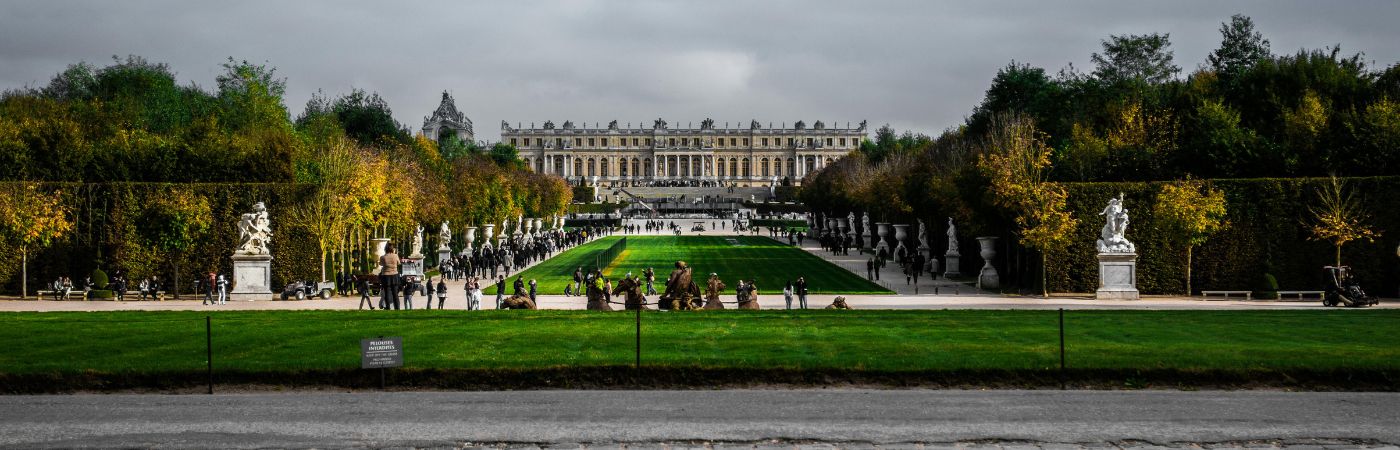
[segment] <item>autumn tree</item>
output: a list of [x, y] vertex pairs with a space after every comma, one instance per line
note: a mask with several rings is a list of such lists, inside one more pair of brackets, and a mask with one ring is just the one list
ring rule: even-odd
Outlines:
[[62, 191], [57, 191], [50, 193], [42, 191], [36, 183], [12, 183], [0, 188], [0, 235], [8, 242], [17, 246], [21, 254], [21, 298], [27, 298], [27, 257], [30, 252], [43, 249], [72, 230], [73, 224], [69, 209], [62, 200]]
[[361, 176], [360, 170], [364, 165], [352, 141], [342, 137], [327, 142], [322, 148], [315, 150], [315, 167], [319, 185], [315, 193], [306, 200], [291, 207], [286, 217], [290, 223], [306, 230], [317, 242], [320, 258], [321, 280], [326, 280], [327, 256], [337, 244], [343, 242], [343, 235], [362, 212], [363, 206], [371, 201], [366, 198], [377, 194], [373, 189], [374, 176], [370, 175]]
[[1226, 226], [1226, 202], [1223, 192], [1206, 185], [1201, 181], [1188, 179], [1165, 184], [1157, 195], [1154, 204], [1154, 216], [1159, 227], [1171, 240], [1185, 247], [1185, 291], [1188, 296], [1192, 294], [1191, 281], [1192, 248], [1202, 244], [1213, 234]]
[[1048, 297], [1046, 270], [1049, 252], [1064, 249], [1078, 221], [1068, 212], [1066, 190], [1058, 184], [1048, 181], [1051, 151], [1030, 119], [1017, 115], [1003, 115], [993, 119], [993, 126], [986, 139], [986, 150], [980, 157], [978, 166], [990, 181], [993, 203], [1012, 212], [1018, 229], [1019, 240], [1024, 244], [1037, 249], [1041, 255], [1041, 276], [1042, 296]]
[[1330, 177], [1330, 183], [1324, 186], [1318, 193], [1317, 203], [1309, 209], [1315, 222], [1310, 227], [1312, 234], [1312, 239], [1329, 241], [1335, 246], [1335, 265], [1341, 266], [1341, 250], [1343, 245], [1351, 241], [1362, 240], [1371, 243], [1381, 233], [1365, 223], [1371, 218], [1364, 210], [1359, 199], [1351, 192], [1347, 190], [1345, 184], [1334, 175]]
[[179, 299], [181, 266], [185, 252], [196, 242], [204, 238], [211, 225], [211, 207], [206, 199], [183, 188], [172, 188], [167, 192], [152, 199], [145, 207], [138, 224], [138, 230], [151, 247], [166, 253], [165, 258], [170, 264], [174, 272], [174, 297]]

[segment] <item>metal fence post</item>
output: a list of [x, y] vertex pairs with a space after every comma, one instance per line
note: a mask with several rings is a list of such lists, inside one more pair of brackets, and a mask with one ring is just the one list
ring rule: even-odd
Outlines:
[[1064, 320], [1064, 308], [1059, 308], [1059, 333], [1060, 355], [1060, 387], [1063, 391], [1065, 388], [1065, 370], [1066, 366], [1065, 349]]
[[641, 338], [641, 332], [640, 328], [641, 322], [641, 312], [644, 306], [639, 304], [636, 313], [636, 329], [635, 352], [635, 362], [634, 369], [640, 369], [641, 351], [640, 352]]
[[214, 382], [212, 366], [212, 323], [211, 316], [206, 316], [206, 361], [207, 379], [208, 383], [207, 388], [207, 393], [211, 395], [214, 393]]

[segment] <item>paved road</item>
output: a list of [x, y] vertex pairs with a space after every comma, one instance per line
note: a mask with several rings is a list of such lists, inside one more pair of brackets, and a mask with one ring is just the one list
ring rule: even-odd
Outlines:
[[765, 448], [874, 446], [1015, 447], [1189, 446], [1193, 443], [1217, 443], [1213, 446], [1386, 447], [1400, 443], [1400, 393], [1338, 393], [1127, 391], [966, 391], [829, 389], [823, 390], [424, 392], [402, 393], [297, 393], [204, 395], [85, 395], [0, 397], [0, 448], [111, 447], [202, 448], [361, 447], [456, 447], [482, 444], [579, 447], [660, 447], [668, 443]]

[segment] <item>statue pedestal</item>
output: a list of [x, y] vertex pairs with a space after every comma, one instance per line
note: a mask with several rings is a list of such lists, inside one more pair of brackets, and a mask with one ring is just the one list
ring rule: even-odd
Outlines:
[[229, 300], [240, 301], [271, 300], [275, 299], [271, 287], [271, 271], [270, 267], [272, 256], [268, 255], [232, 255], [233, 265], [232, 290], [228, 293]]
[[960, 253], [949, 253], [945, 255], [945, 269], [944, 276], [949, 278], [962, 276], [960, 269]]
[[1100, 282], [1096, 293], [1096, 299], [1123, 300], [1139, 300], [1139, 292], [1136, 288], [1136, 253], [1098, 253]]
[[978, 289], [1000, 289], [999, 275], [993, 263], [994, 258], [996, 255], [995, 244], [998, 237], [978, 237], [980, 248], [980, 255], [984, 261], [984, 265], [979, 272], [978, 283]]
[[441, 267], [445, 263], [451, 260], [452, 256], [451, 249], [439, 248], [437, 257], [438, 266]]

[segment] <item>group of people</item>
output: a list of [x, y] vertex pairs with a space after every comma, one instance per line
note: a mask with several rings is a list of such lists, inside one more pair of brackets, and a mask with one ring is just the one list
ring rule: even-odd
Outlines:
[[227, 301], [230, 284], [224, 275], [210, 272], [205, 275], [195, 280], [196, 286], [196, 292], [200, 291], [202, 286], [204, 292], [203, 305], [226, 304]]

